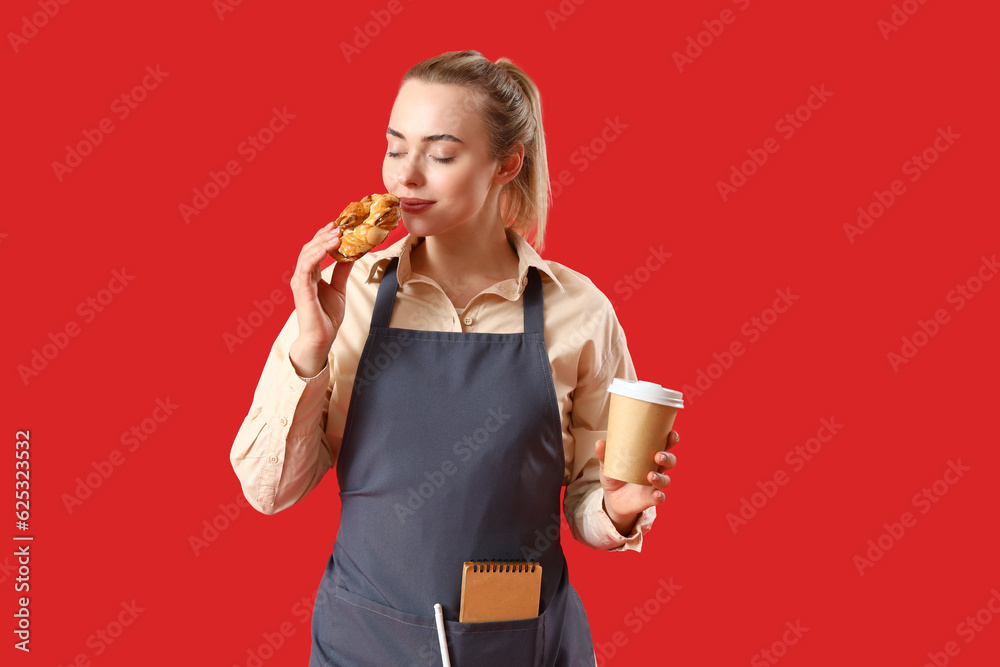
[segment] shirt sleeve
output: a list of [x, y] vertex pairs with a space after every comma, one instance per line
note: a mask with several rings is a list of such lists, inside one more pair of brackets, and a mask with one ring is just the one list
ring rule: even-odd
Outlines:
[[577, 387], [574, 393], [569, 430], [573, 441], [574, 461], [573, 470], [580, 470], [576, 477], [567, 486], [563, 502], [564, 510], [573, 538], [595, 549], [612, 551], [641, 550], [643, 535], [650, 530], [656, 515], [656, 506], [649, 507], [640, 514], [630, 535], [621, 535], [604, 509], [604, 491], [599, 479], [600, 463], [596, 455], [595, 441], [606, 439], [610, 397], [606, 390], [614, 378], [637, 379], [623, 332], [612, 314], [609, 326], [612, 333], [610, 346], [606, 356], [597, 366], [598, 371], [593, 378], [586, 378], [586, 384]]
[[331, 361], [313, 378], [303, 378], [298, 376], [288, 356], [289, 347], [298, 335], [296, 315], [293, 311], [273, 344], [256, 388], [250, 409], [243, 421], [231, 448], [230, 461], [248, 501], [256, 510], [268, 515], [274, 514], [302, 500], [318, 483], [335, 462], [335, 456], [326, 433], [326, 420], [331, 391]]

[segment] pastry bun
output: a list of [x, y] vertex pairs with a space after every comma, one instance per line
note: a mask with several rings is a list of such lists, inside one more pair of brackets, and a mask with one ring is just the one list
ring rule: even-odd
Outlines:
[[346, 207], [336, 221], [336, 226], [342, 230], [339, 249], [329, 252], [338, 262], [351, 262], [355, 261], [384, 241], [390, 232], [397, 227], [401, 217], [400, 203], [399, 198], [391, 194], [372, 194], [357, 202], [353, 202]]

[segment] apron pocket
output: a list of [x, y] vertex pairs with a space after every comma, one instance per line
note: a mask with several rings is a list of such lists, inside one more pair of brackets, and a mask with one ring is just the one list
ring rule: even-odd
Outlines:
[[445, 621], [445, 629], [453, 667], [505, 667], [518, 666], [533, 667], [543, 665], [545, 611], [539, 616], [522, 620], [469, 623]]
[[[403, 667], [432, 667], [442, 665], [437, 630], [433, 610], [427, 616], [405, 613], [368, 599], [336, 585], [334, 597], [318, 628], [318, 638], [331, 665], [391, 665]], [[531, 667], [542, 664], [544, 613], [538, 617], [520, 620], [477, 623], [463, 623], [445, 620], [445, 631], [452, 667]]]

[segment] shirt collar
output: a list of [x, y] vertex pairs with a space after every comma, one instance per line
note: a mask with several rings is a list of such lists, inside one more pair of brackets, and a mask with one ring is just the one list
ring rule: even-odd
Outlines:
[[[398, 257], [397, 280], [401, 286], [411, 277], [410, 260], [410, 251], [424, 239], [411, 235], [407, 235], [383, 251], [369, 253], [373, 260], [365, 282], [380, 282], [386, 266], [392, 258]], [[548, 264], [523, 237], [511, 228], [506, 226], [505, 233], [518, 256], [518, 295], [522, 292], [527, 283], [527, 272], [530, 267], [535, 267], [552, 280], [561, 292], [565, 293], [565, 289], [552, 271]]]

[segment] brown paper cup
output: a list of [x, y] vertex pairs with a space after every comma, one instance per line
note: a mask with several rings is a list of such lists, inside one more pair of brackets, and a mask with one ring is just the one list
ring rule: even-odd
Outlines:
[[604, 464], [604, 475], [614, 479], [644, 485], [649, 485], [648, 472], [659, 470], [654, 459], [656, 452], [664, 450], [667, 444], [667, 435], [672, 428], [678, 411], [678, 406], [657, 403], [616, 393], [612, 389]]

